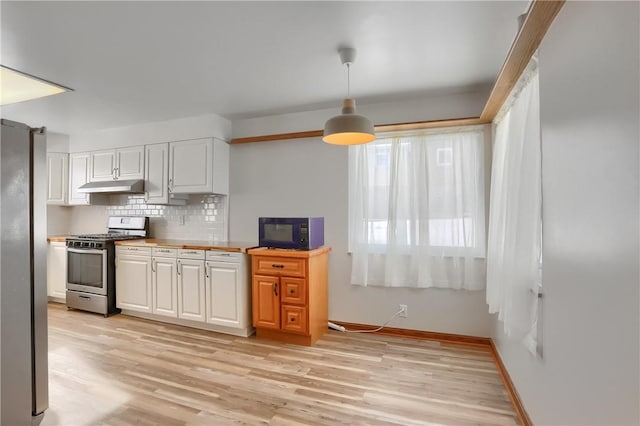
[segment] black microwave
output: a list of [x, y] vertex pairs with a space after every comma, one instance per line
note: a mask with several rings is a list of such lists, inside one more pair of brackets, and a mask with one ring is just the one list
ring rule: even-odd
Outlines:
[[258, 221], [259, 229], [259, 245], [262, 247], [303, 250], [311, 250], [320, 247], [324, 245], [324, 217], [296, 218], [284, 218], [260, 217]]

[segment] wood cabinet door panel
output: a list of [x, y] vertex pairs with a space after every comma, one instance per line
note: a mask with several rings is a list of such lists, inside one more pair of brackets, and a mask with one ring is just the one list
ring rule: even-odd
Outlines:
[[263, 276], [255, 275], [252, 280], [253, 294], [253, 326], [258, 327], [276, 329], [280, 329], [280, 299], [279, 278], [271, 276]]
[[305, 277], [306, 273], [306, 264], [305, 259], [275, 257], [263, 256], [255, 256], [254, 261], [254, 271], [258, 274], [267, 274], [284, 275], [292, 277]]
[[308, 334], [308, 329], [307, 308], [298, 306], [282, 305], [282, 330], [302, 334]]
[[305, 305], [307, 297], [306, 296], [306, 283], [305, 279], [299, 278], [281, 277], [282, 291], [282, 295], [281, 300], [283, 304], [288, 304]]

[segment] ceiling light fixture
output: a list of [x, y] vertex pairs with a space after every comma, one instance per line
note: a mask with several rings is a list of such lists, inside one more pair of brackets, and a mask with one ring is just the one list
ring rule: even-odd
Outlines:
[[69, 88], [56, 84], [2, 65], [0, 65], [0, 106], [6, 105], [53, 95], [74, 90]]
[[355, 61], [356, 50], [352, 48], [341, 48], [338, 50], [342, 64], [347, 66], [347, 96], [344, 100], [341, 114], [331, 118], [325, 123], [323, 141], [331, 144], [342, 145], [352, 145], [368, 143], [376, 139], [373, 123], [367, 118], [355, 113], [355, 99], [350, 98], [350, 66]]

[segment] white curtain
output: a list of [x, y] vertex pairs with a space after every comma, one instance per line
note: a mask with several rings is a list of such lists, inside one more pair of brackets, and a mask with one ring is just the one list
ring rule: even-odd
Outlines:
[[351, 284], [400, 287], [433, 287], [476, 290], [484, 288], [485, 279], [484, 150], [484, 127], [478, 126], [472, 128], [440, 129], [440, 133], [430, 133], [384, 136], [369, 144], [349, 147], [349, 215], [350, 249], [352, 256]]
[[536, 352], [536, 328], [541, 259], [541, 158], [538, 71], [528, 73], [521, 83], [513, 102], [495, 125], [491, 182], [487, 253], [487, 285], [486, 296], [490, 314], [499, 312], [499, 319], [503, 322], [505, 334], [514, 339], [522, 339], [532, 352]]

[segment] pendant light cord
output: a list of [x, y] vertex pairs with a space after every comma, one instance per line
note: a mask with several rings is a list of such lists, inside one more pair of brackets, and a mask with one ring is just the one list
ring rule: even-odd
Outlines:
[[348, 63], [346, 64], [347, 68], [348, 83], [347, 98], [350, 98], [350, 63]]

